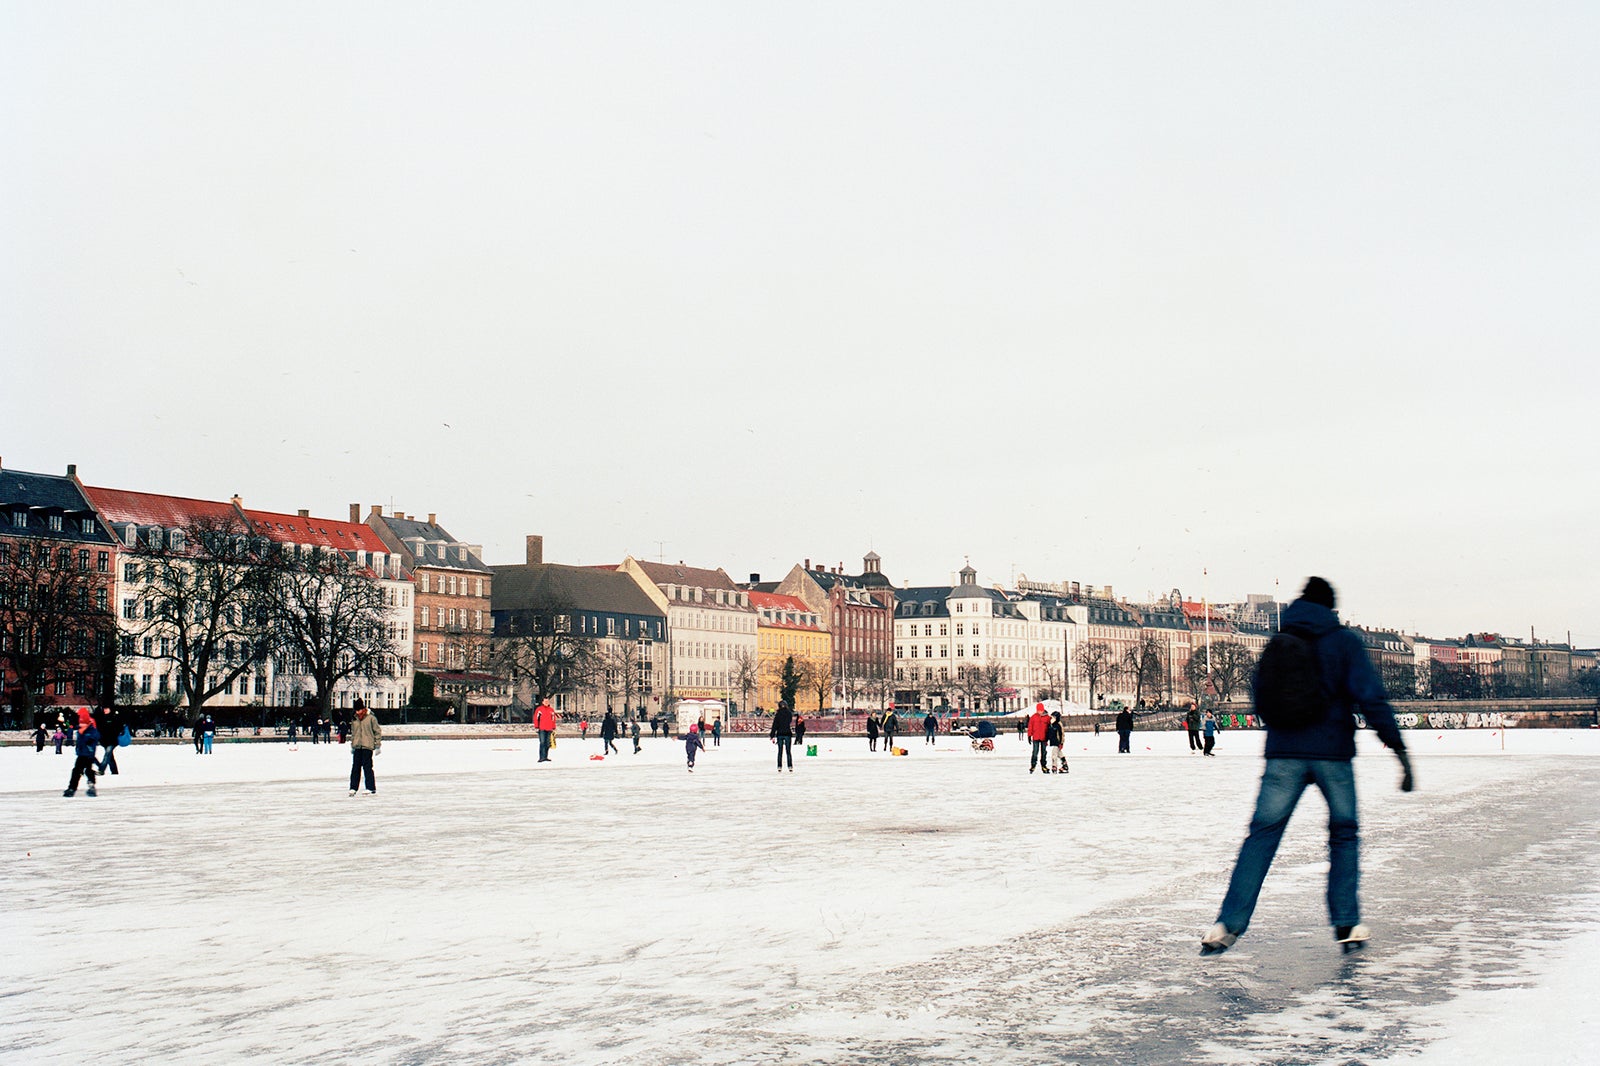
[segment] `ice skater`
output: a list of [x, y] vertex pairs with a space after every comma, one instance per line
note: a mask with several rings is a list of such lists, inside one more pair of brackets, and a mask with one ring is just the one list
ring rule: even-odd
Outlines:
[[41, 754], [49, 738], [47, 731], [42, 723], [38, 723], [34, 732], [34, 738], [36, 746], [36, 752]]
[[373, 757], [381, 751], [382, 735], [381, 726], [367, 708], [363, 700], [358, 698], [354, 703], [354, 715], [350, 735], [350, 748], [352, 755], [349, 795], [355, 796], [364, 776], [365, 790], [370, 794], [376, 794]]
[[636, 716], [631, 723], [630, 733], [633, 746], [633, 753], [638, 754], [641, 750], [641, 727]]
[[1118, 753], [1131, 753], [1131, 734], [1133, 727], [1133, 713], [1124, 707], [1117, 715], [1115, 725], [1119, 740]]
[[930, 710], [926, 716], [923, 723], [925, 738], [925, 745], [934, 745], [938, 726], [938, 721], [936, 715]]
[[876, 752], [879, 733], [879, 725], [878, 720], [875, 714], [869, 713], [866, 719], [866, 729], [869, 746], [869, 751]]
[[720, 738], [722, 734], [722, 724], [719, 717], [713, 721], [712, 730], [713, 746], [720, 747]]
[[1208, 710], [1205, 715], [1203, 726], [1204, 737], [1202, 755], [1207, 756], [1214, 756], [1214, 751], [1218, 722], [1213, 711]]
[[1189, 748], [1191, 752], [1200, 753], [1202, 749], [1200, 733], [1201, 720], [1199, 712], [1195, 705], [1191, 703], [1187, 708], [1184, 720], [1188, 736]]
[[1046, 773], [1050, 772], [1047, 760], [1050, 720], [1042, 702], [1036, 704], [1036, 708], [1026, 721], [1027, 737], [1031, 743], [1029, 771], [1031, 775], [1037, 767]]
[[202, 737], [204, 754], [213, 754], [213, 746], [216, 728], [214, 720], [208, 713], [202, 720]]
[[693, 773], [697, 752], [705, 749], [705, 744], [703, 736], [699, 731], [698, 722], [691, 725], [685, 741], [688, 772]]
[[1048, 772], [1057, 773], [1066, 773], [1070, 771], [1064, 753], [1064, 745], [1065, 729], [1060, 712], [1054, 712], [1047, 733], [1047, 744], [1050, 755], [1050, 767]]
[[806, 727], [806, 723], [800, 712], [796, 711], [793, 718], [793, 723], [794, 745], [803, 748]]
[[793, 711], [787, 702], [780, 702], [773, 716], [772, 724], [769, 730], [769, 736], [777, 747], [777, 770], [783, 772], [786, 754], [789, 772], [793, 773], [792, 733]]
[[114, 713], [110, 707], [101, 707], [98, 727], [101, 731], [101, 741], [103, 753], [99, 766], [99, 773], [116, 775], [120, 772], [115, 759], [115, 752], [120, 742], [120, 732], [117, 727]]
[[615, 743], [618, 731], [618, 722], [612, 710], [608, 709], [605, 713], [601, 725], [601, 738], [603, 742], [602, 754], [619, 753]]
[[96, 762], [95, 751], [99, 741], [99, 735], [90, 712], [85, 708], [78, 711], [78, 727], [76, 732], [75, 747], [76, 758], [72, 770], [69, 784], [63, 793], [64, 798], [74, 796], [82, 777], [87, 774], [87, 795], [96, 797]]
[[554, 745], [553, 740], [556, 726], [555, 713], [546, 701], [542, 700], [533, 712], [533, 725], [539, 735], [539, 753], [537, 761], [541, 763], [550, 762], [549, 754]]
[[1315, 783], [1329, 806], [1329, 870], [1326, 900], [1335, 939], [1347, 953], [1362, 947], [1370, 936], [1358, 906], [1359, 832], [1353, 767], [1357, 711], [1397, 756], [1402, 766], [1401, 791], [1412, 792], [1415, 783], [1404, 743], [1382, 683], [1358, 635], [1341, 625], [1335, 610], [1335, 591], [1325, 579], [1313, 577], [1283, 615], [1283, 627], [1264, 651], [1251, 682], [1255, 708], [1267, 726], [1265, 765], [1255, 810], [1215, 924], [1202, 936], [1201, 955], [1217, 954], [1230, 948], [1249, 926], [1264, 881], [1289, 820], [1307, 786]]
[[898, 728], [898, 719], [892, 707], [883, 714], [881, 727], [883, 735], [884, 750], [893, 755], [894, 747], [894, 738]]

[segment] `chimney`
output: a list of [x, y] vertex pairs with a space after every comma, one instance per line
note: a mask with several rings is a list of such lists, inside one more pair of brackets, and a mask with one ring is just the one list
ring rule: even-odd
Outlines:
[[68, 478], [76, 480], [77, 476], [77, 469], [75, 464], [68, 464], [66, 468], [66, 475]]
[[374, 504], [376, 505], [371, 505], [369, 517], [383, 517], [383, 506]]
[[242, 508], [242, 498], [237, 494], [233, 494], [230, 501], [233, 506]]
[[433, 525], [437, 524], [437, 517], [436, 513], [429, 513], [428, 518], [428, 524]]
[[749, 576], [749, 583], [753, 585], [760, 583], [760, 573], [751, 573]]
[[543, 564], [543, 540], [542, 535], [527, 535], [526, 540], [526, 563], [530, 565]]
[[349, 520], [352, 524], [361, 522], [360, 504], [356, 503], [349, 504]]
[[803, 566], [804, 570], [809, 571], [811, 570], [811, 561], [809, 558], [805, 558]]
[[305, 519], [309, 519], [309, 513], [308, 509], [299, 509], [297, 513], [299, 517]]

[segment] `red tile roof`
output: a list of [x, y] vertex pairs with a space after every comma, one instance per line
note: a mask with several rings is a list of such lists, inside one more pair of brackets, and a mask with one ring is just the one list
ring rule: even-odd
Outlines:
[[347, 551], [367, 551], [389, 555], [391, 551], [371, 528], [360, 523], [248, 509], [244, 511], [255, 531], [275, 542], [329, 547]]
[[813, 622], [769, 620], [764, 615], [760, 624], [769, 628], [794, 629], [820, 632], [821, 628], [817, 621], [817, 613], [800, 598], [789, 595], [752, 591], [748, 593], [750, 604], [760, 612], [790, 612], [801, 618], [812, 618]]
[[198, 519], [225, 520], [238, 520], [239, 514], [230, 502], [203, 500], [118, 489], [84, 486], [83, 490], [92, 505], [107, 522], [118, 523], [130, 522], [143, 526], [159, 526], [166, 529], [181, 528]]

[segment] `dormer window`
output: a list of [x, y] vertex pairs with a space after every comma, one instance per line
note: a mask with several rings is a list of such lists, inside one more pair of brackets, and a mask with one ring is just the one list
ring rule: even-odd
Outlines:
[[181, 550], [184, 544], [184, 535], [182, 530], [176, 529], [168, 531], [167, 539], [169, 548], [173, 550]]
[[93, 534], [95, 531], [95, 520], [92, 518], [84, 518], [80, 520], [80, 529], [83, 534]]
[[11, 517], [13, 527], [22, 528], [26, 526], [27, 516], [25, 511], [13, 511]]
[[137, 530], [133, 524], [129, 524], [124, 528], [123, 535], [123, 541], [126, 546], [131, 547], [136, 546]]
[[48, 516], [47, 523], [48, 527], [51, 531], [58, 532], [62, 530], [62, 516], [57, 514]]

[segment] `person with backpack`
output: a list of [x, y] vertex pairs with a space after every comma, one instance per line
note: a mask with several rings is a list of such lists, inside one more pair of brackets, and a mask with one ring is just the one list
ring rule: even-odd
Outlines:
[[1362, 948], [1370, 935], [1361, 918], [1359, 902], [1359, 835], [1353, 766], [1357, 712], [1397, 756], [1402, 766], [1401, 791], [1412, 792], [1415, 782], [1405, 745], [1381, 681], [1358, 636], [1338, 621], [1333, 587], [1322, 577], [1312, 577], [1283, 615], [1283, 626], [1264, 650], [1251, 682], [1256, 712], [1266, 725], [1265, 764], [1256, 806], [1215, 924], [1202, 936], [1201, 955], [1225, 952], [1247, 930], [1267, 873], [1295, 807], [1308, 785], [1315, 784], [1328, 804], [1330, 865], [1326, 898], [1336, 941], [1346, 953]]

